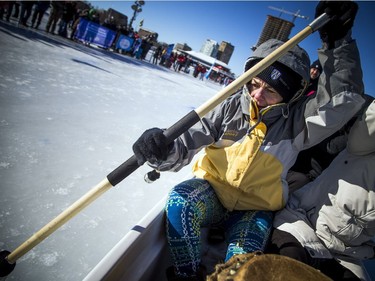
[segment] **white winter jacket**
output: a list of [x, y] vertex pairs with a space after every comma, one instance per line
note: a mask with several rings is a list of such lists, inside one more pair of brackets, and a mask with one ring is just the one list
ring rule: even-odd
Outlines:
[[347, 148], [339, 154], [327, 169], [314, 181], [306, 185], [297, 191], [291, 196], [286, 208], [276, 214], [274, 222], [274, 227], [292, 234], [308, 251], [313, 258], [335, 258], [363, 280], [370, 280], [363, 269], [361, 260], [374, 258], [375, 214], [375, 101], [373, 101], [363, 115], [356, 122], [349, 133]]

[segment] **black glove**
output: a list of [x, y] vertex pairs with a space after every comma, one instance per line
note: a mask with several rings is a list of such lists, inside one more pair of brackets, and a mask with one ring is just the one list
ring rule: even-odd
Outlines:
[[320, 36], [323, 42], [327, 43], [329, 48], [333, 48], [335, 41], [343, 38], [353, 26], [355, 17], [358, 10], [358, 6], [355, 2], [351, 1], [320, 1], [316, 8], [315, 18], [326, 12], [331, 18], [330, 22], [329, 22], [319, 30]]
[[159, 160], [166, 160], [169, 152], [173, 147], [173, 142], [168, 145], [167, 140], [164, 134], [162, 129], [156, 128], [151, 128], [153, 129], [146, 130], [137, 141], [133, 144], [133, 150], [137, 160], [139, 166], [143, 165], [147, 161], [151, 162], [149, 163], [154, 163]]

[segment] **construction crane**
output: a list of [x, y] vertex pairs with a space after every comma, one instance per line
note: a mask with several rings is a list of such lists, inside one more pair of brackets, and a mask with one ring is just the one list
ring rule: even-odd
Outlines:
[[279, 17], [281, 17], [282, 13], [292, 15], [293, 17], [292, 23], [294, 23], [294, 22], [297, 17], [308, 20], [309, 18], [310, 17], [304, 16], [299, 14], [300, 10], [299, 9], [296, 13], [285, 10], [282, 7], [282, 9], [271, 6], [270, 6], [267, 8], [281, 12]]

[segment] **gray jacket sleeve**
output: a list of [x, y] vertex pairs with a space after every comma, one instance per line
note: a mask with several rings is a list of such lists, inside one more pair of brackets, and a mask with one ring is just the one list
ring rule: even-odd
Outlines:
[[305, 128], [295, 139], [295, 146], [299, 150], [308, 148], [315, 144], [320, 142], [344, 126], [360, 109], [365, 101], [363, 97], [364, 90], [359, 52], [355, 41], [351, 39], [350, 34], [342, 40], [340, 45], [333, 49], [320, 49], [318, 53], [323, 70], [319, 80], [317, 93], [315, 98], [309, 100], [306, 105], [304, 114], [305, 124]]
[[221, 132], [221, 126], [225, 110], [228, 106], [227, 102], [224, 102], [219, 105], [213, 110], [205, 116], [197, 123], [174, 141], [174, 146], [169, 155], [166, 161], [155, 163], [148, 163], [148, 165], [160, 171], [172, 171], [177, 172], [185, 166], [189, 164], [195, 155], [203, 148], [217, 141]]

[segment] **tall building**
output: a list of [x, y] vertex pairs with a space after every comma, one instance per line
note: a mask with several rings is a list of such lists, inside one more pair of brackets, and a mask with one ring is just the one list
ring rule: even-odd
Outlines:
[[219, 46], [217, 42], [213, 40], [209, 39], [208, 38], [202, 46], [200, 52], [207, 55], [212, 57], [215, 58], [217, 57], [217, 54]]
[[217, 59], [227, 64], [229, 64], [229, 62], [234, 50], [234, 46], [227, 42], [223, 41], [222, 41], [218, 49], [217, 55]]
[[291, 22], [280, 18], [269, 15], [268, 15], [264, 26], [261, 34], [255, 47], [259, 46], [261, 44], [269, 39], [277, 39], [283, 41], [287, 41], [291, 32], [291, 30], [294, 26], [294, 23]]

